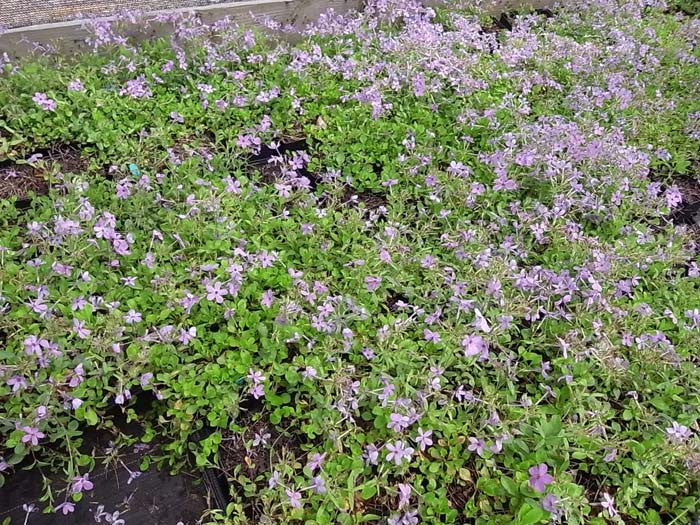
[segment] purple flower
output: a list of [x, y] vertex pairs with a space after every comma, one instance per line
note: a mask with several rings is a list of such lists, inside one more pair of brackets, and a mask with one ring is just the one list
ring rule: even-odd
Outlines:
[[427, 342], [438, 343], [441, 341], [440, 333], [432, 331], [428, 329], [424, 329], [424, 337]]
[[326, 457], [326, 453], [320, 454], [315, 452], [308, 461], [306, 466], [313, 472], [317, 469], [321, 468]]
[[410, 420], [407, 416], [396, 413], [392, 413], [390, 416], [389, 421], [386, 427], [396, 432], [401, 432], [410, 425]]
[[367, 276], [364, 280], [366, 287], [368, 291], [372, 292], [378, 289], [382, 282], [382, 277]]
[[475, 319], [472, 325], [479, 330], [485, 333], [490, 333], [491, 329], [487, 321], [483, 315], [477, 307], [474, 311], [475, 313]]
[[180, 300], [180, 304], [188, 315], [191, 311], [192, 307], [198, 303], [200, 299], [200, 297], [194, 295], [189, 292], [187, 292], [184, 298]]
[[133, 98], [149, 98], [153, 96], [144, 74], [143, 74], [135, 79], [128, 81], [125, 88], [122, 89], [119, 94], [122, 96], [127, 95]]
[[692, 435], [692, 431], [686, 426], [674, 421], [672, 424], [672, 426], [665, 429], [667, 436], [672, 443], [680, 444], [690, 439]]
[[29, 426], [25, 426], [20, 429], [24, 432], [24, 434], [21, 439], [21, 443], [29, 443], [34, 446], [37, 446], [39, 439], [44, 438], [46, 435], [37, 428]]
[[140, 384], [142, 388], [144, 388], [148, 385], [149, 385], [152, 380], [154, 376], [153, 373], [148, 372], [143, 374], [142, 374], [140, 378]]
[[379, 449], [374, 444], [370, 444], [365, 447], [365, 450], [363, 456], [367, 464], [376, 465], [378, 461], [379, 455]]
[[47, 96], [45, 93], [37, 92], [33, 96], [32, 100], [38, 105], [45, 111], [55, 111], [57, 105], [55, 101]]
[[187, 329], [181, 329], [180, 331], [179, 340], [182, 344], [186, 345], [190, 343], [197, 335], [197, 331], [196, 327], [191, 327]]
[[73, 330], [76, 334], [78, 338], [83, 339], [87, 338], [91, 334], [91, 330], [85, 328], [85, 321], [81, 321], [77, 319], [73, 319]]
[[277, 252], [269, 252], [266, 250], [262, 250], [258, 256], [258, 260], [262, 268], [269, 268], [273, 266], [278, 256]]
[[557, 497], [553, 494], [547, 494], [542, 501], [542, 507], [544, 510], [553, 514], [558, 514], [558, 505], [559, 501]]
[[128, 324], [132, 324], [137, 323], [142, 321], [142, 314], [138, 312], [133, 309], [130, 309], [125, 316], [125, 323]]
[[462, 347], [463, 347], [465, 356], [470, 357], [478, 355], [483, 359], [488, 356], [488, 345], [481, 335], [469, 335], [462, 340]]
[[618, 452], [617, 448], [613, 448], [608, 450], [607, 449], [607, 454], [605, 455], [603, 459], [605, 462], [609, 462], [613, 461], [616, 457]]
[[74, 79], [67, 85], [67, 89], [70, 91], [83, 92], [85, 91], [85, 87], [80, 79]]
[[389, 443], [385, 446], [389, 452], [386, 457], [386, 461], [389, 462], [393, 460], [396, 465], [400, 465], [405, 460], [410, 462], [412, 456], [414, 452], [414, 449], [410, 447], [407, 447], [403, 441], [396, 441], [393, 443]]
[[543, 463], [532, 467], [528, 471], [530, 475], [529, 483], [532, 488], [541, 493], [545, 492], [546, 485], [550, 484], [555, 480], [552, 476], [548, 474], [548, 466]]
[[418, 430], [418, 434], [416, 438], [416, 442], [417, 442], [420, 450], [425, 451], [427, 447], [433, 444], [433, 440], [431, 438], [432, 434], [432, 430], [423, 431], [419, 426]]
[[607, 492], [604, 492], [600, 503], [601, 507], [605, 509], [608, 513], [610, 517], [614, 517], [617, 515], [617, 511], [614, 507], [614, 497], [610, 496]]
[[268, 481], [268, 488], [271, 489], [275, 487], [280, 484], [280, 474], [278, 471], [274, 471], [272, 475]]
[[289, 500], [289, 504], [294, 508], [302, 508], [301, 499], [301, 493], [297, 491], [294, 491], [290, 489], [286, 489], [285, 492]]
[[318, 374], [316, 369], [313, 367], [309, 366], [308, 365], [302, 373], [302, 376], [306, 379], [311, 379], [316, 378]]
[[261, 305], [266, 308], [270, 308], [274, 302], [275, 298], [273, 290], [267, 290], [263, 293], [261, 301]]
[[262, 397], [264, 397], [265, 393], [264, 386], [261, 384], [255, 384], [250, 390], [250, 394], [253, 398], [258, 399]]
[[43, 340], [38, 338], [34, 335], [30, 335], [23, 341], [25, 352], [28, 356], [34, 355], [41, 356], [42, 352], [41, 347], [41, 343]]
[[323, 494], [327, 492], [325, 484], [325, 480], [320, 476], [312, 477], [312, 482], [311, 486], [312, 490], [318, 494]]
[[93, 489], [93, 483], [89, 479], [89, 474], [86, 473], [82, 476], [78, 476], [74, 477], [71, 489], [72, 493], [80, 493], [84, 491], [88, 491]]
[[222, 286], [222, 284], [218, 281], [211, 284], [207, 284], [206, 287], [207, 294], [206, 296], [207, 300], [213, 301], [219, 304], [223, 303], [225, 295], [229, 292]]
[[183, 117], [178, 113], [174, 111], [170, 113], [170, 117], [173, 122], [182, 123], [184, 123], [184, 117]]
[[467, 448], [469, 451], [476, 452], [480, 456], [482, 456], [485, 449], [485, 444], [484, 440], [473, 437], [468, 437], [469, 444]]
[[71, 502], [65, 501], [67, 502], [62, 503], [55, 508], [55, 511], [57, 512], [61, 511], [63, 515], [71, 514], [70, 513], [74, 512], [75, 508], [74, 504]]
[[263, 382], [266, 378], [262, 373], [263, 372], [250, 369], [246, 378], [254, 384], [259, 384]]
[[399, 496], [398, 509], [402, 509], [406, 507], [410, 504], [411, 486], [407, 484], [401, 483], [397, 485]]

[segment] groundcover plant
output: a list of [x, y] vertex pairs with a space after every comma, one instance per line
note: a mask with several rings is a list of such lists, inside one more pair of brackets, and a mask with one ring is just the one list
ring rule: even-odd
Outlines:
[[115, 443], [159, 442], [156, 464], [175, 470], [190, 461], [200, 468], [220, 468], [229, 483], [229, 506], [210, 512], [204, 520], [231, 523], [535, 524], [690, 523], [699, 512], [700, 296], [699, 237], [693, 202], [700, 199], [698, 177], [700, 21], [655, 0], [588, 0], [547, 11], [490, 17], [466, 6], [425, 8], [411, 0], [371, 0], [365, 12], [326, 16], [294, 38], [278, 40], [225, 21], [208, 27], [188, 16], [173, 19], [174, 36], [138, 44], [123, 35], [145, 28], [146, 21], [96, 22], [90, 51], [73, 57], [49, 56], [0, 63], [0, 303], [0, 483], [10, 492], [16, 471], [27, 467], [60, 472], [64, 482], [47, 485], [42, 509], [70, 514], [93, 486], [89, 473], [101, 459], [80, 438], [89, 426], [113, 430], [119, 413], [140, 424], [141, 433], [117, 437]]

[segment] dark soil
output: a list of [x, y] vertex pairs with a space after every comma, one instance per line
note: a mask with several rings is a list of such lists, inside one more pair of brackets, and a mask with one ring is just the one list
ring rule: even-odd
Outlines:
[[459, 512], [456, 523], [462, 524], [468, 522], [463, 512], [465, 506], [475, 493], [475, 485], [472, 483], [467, 484], [466, 482], [460, 481], [454, 481], [447, 486], [447, 497], [451, 507]]
[[388, 205], [388, 202], [384, 194], [366, 191], [360, 192], [355, 192], [352, 188], [348, 187], [345, 191], [342, 198], [342, 203], [347, 205], [356, 206], [364, 205], [367, 210], [373, 211]]
[[78, 149], [71, 145], [60, 144], [38, 152], [42, 157], [31, 164], [25, 162], [19, 163], [11, 161], [0, 162], [0, 199], [7, 199], [15, 196], [18, 202], [27, 201], [32, 193], [39, 195], [47, 194], [50, 186], [46, 176], [52, 172], [54, 165], [58, 163], [58, 172], [63, 173], [79, 173], [85, 170], [88, 163], [82, 158]]
[[682, 206], [672, 214], [672, 220], [677, 224], [686, 224], [700, 227], [700, 181], [690, 177], [676, 177], [674, 182], [679, 188], [683, 198]]
[[355, 493], [355, 511], [358, 515], [364, 513], [387, 517], [394, 513], [397, 506], [397, 498], [392, 496], [384, 491], [380, 491], [372, 497], [366, 500], [361, 499], [360, 491]]
[[689, 177], [676, 177], [673, 182], [679, 187], [683, 200], [679, 208], [673, 211], [670, 217], [674, 224], [682, 225], [686, 225], [694, 243], [694, 249], [696, 253], [700, 253], [700, 182], [698, 179]]
[[267, 161], [272, 157], [282, 155], [287, 152], [303, 151], [308, 149], [308, 145], [305, 139], [293, 138], [283, 138], [273, 140], [278, 143], [277, 149], [273, 149], [266, 145], [262, 144], [260, 151], [256, 154], [250, 156], [248, 160], [249, 164], [258, 166], [260, 165], [267, 164]]
[[390, 294], [384, 302], [384, 305], [390, 312], [395, 313], [405, 304], [409, 304], [406, 296], [400, 293], [394, 292], [390, 292]]
[[[85, 493], [83, 500], [75, 505], [75, 512], [66, 516], [62, 514], [45, 514], [41, 512], [46, 505], [38, 500], [42, 489], [42, 474], [40, 469], [21, 470], [13, 474], [0, 491], [0, 522], [9, 517], [12, 524], [43, 525], [83, 525], [94, 524], [103, 512], [113, 515], [116, 511], [120, 519], [131, 525], [173, 525], [181, 521], [184, 525], [194, 525], [208, 507], [208, 495], [205, 487], [198, 475], [184, 472], [176, 476], [152, 467], [133, 478], [133, 473], [139, 473], [141, 463], [144, 457], [157, 451], [158, 444], [144, 445], [133, 446], [119, 452], [117, 459], [106, 464], [99, 464], [89, 476], [94, 485], [94, 489]], [[85, 431], [86, 446], [95, 449], [98, 456], [103, 455], [111, 437], [109, 433], [101, 431]], [[35, 506], [38, 510], [30, 514], [25, 523], [26, 513], [23, 508], [25, 504]], [[63, 494], [55, 494], [59, 502], [64, 501]], [[55, 488], [62, 488], [62, 484], [54, 483]], [[106, 522], [105, 516], [101, 515], [102, 523]]]
[[[266, 474], [273, 471], [276, 464], [290, 460], [303, 461], [306, 453], [301, 450], [302, 441], [299, 437], [280, 430], [269, 421], [269, 414], [264, 411], [262, 404], [252, 401], [248, 411], [241, 414], [238, 425], [246, 429], [241, 433], [227, 431], [223, 432], [223, 438], [219, 448], [219, 466], [223, 474], [218, 480], [236, 483], [242, 477], [254, 483], [259, 490], [267, 488], [268, 480]], [[263, 513], [253, 498], [247, 498], [244, 509], [249, 518], [255, 524]], [[256, 438], [262, 437], [264, 442], [255, 443]]]
[[[278, 143], [277, 148], [271, 148], [267, 145], [262, 145], [260, 151], [256, 154], [248, 156], [248, 164], [254, 171], [258, 172], [261, 182], [269, 185], [286, 179], [282, 167], [279, 162], [272, 160], [274, 157], [281, 158], [287, 156], [288, 153], [307, 150], [308, 144], [304, 138], [283, 138], [273, 140]], [[310, 191], [314, 191], [320, 182], [320, 178], [315, 174], [310, 172], [305, 168], [295, 170], [298, 177], [306, 177], [309, 181], [309, 185]]]

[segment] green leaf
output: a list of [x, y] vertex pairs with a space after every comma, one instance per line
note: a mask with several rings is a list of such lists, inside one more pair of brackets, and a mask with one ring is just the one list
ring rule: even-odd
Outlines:
[[519, 491], [519, 487], [517, 483], [511, 478], [503, 475], [500, 479], [501, 484], [508, 493], [513, 496], [517, 495]]
[[97, 425], [99, 419], [97, 413], [92, 409], [87, 409], [85, 412], [85, 419], [88, 424], [92, 426]]
[[518, 525], [531, 525], [542, 522], [548, 518], [549, 514], [540, 507], [536, 507], [527, 502], [523, 504], [518, 512], [515, 522]]

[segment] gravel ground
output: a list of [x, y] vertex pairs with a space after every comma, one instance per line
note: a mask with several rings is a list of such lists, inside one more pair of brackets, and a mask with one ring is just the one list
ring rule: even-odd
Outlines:
[[77, 19], [112, 15], [127, 10], [137, 10], [148, 11], [199, 6], [220, 3], [224, 2], [213, 0], [0, 0], [0, 27], [10, 28], [64, 21]]

